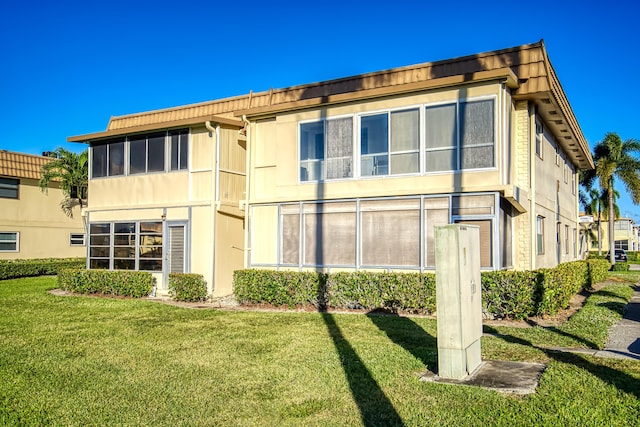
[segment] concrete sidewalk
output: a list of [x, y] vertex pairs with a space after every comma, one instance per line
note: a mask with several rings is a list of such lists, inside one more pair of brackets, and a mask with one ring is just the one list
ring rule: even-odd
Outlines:
[[640, 283], [634, 287], [634, 293], [626, 308], [623, 318], [617, 324], [613, 326], [609, 333], [609, 338], [604, 350], [595, 352], [594, 355], [604, 357], [610, 357], [640, 360]]

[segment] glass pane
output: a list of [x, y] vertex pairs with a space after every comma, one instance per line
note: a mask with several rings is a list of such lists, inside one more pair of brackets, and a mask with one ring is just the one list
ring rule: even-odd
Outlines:
[[132, 139], [129, 144], [130, 159], [129, 166], [129, 173], [132, 174], [144, 173], [146, 168], [146, 138], [138, 138], [136, 139]]
[[106, 234], [110, 233], [111, 225], [112, 224], [106, 223], [92, 223], [94, 224], [90, 224], [90, 234]]
[[415, 153], [399, 154], [391, 154], [391, 174], [401, 174], [414, 173], [418, 172], [419, 168], [419, 153]]
[[0, 241], [16, 241], [17, 237], [17, 233], [0, 233]]
[[115, 223], [114, 226], [114, 233], [135, 233], [135, 223]]
[[17, 243], [15, 242], [0, 242], [0, 251], [16, 251], [17, 249]]
[[362, 156], [361, 163], [361, 176], [388, 175], [388, 156], [386, 153], [383, 155], [374, 155]]
[[323, 175], [323, 170], [324, 162], [320, 160], [309, 160], [311, 161], [300, 162], [300, 181], [314, 181], [321, 180]]
[[310, 204], [305, 206], [305, 211], [310, 213], [304, 214], [305, 249], [304, 263], [308, 265], [340, 265], [351, 266], [355, 264], [356, 225], [355, 202], [341, 203]]
[[414, 110], [391, 112], [391, 152], [418, 150], [419, 146], [419, 113], [418, 109]]
[[113, 261], [114, 269], [121, 270], [135, 270], [135, 260], [133, 259], [114, 259]]
[[488, 146], [472, 147], [467, 148], [463, 147], [461, 149], [461, 168], [466, 169], [483, 168], [492, 167], [494, 163], [494, 148], [492, 144]]
[[185, 171], [188, 167], [188, 157], [189, 139], [189, 135], [188, 131], [182, 131], [180, 134], [180, 169]]
[[143, 233], [152, 233], [161, 234], [162, 232], [162, 222], [141, 222], [140, 225], [140, 232]]
[[107, 175], [107, 145], [96, 145], [91, 147], [92, 159], [92, 177], [94, 178], [103, 177]]
[[135, 243], [135, 235], [114, 235], [114, 245], [123, 246], [127, 246], [134, 245]]
[[287, 264], [299, 264], [299, 247], [300, 243], [299, 239], [300, 233], [300, 214], [282, 214], [282, 263]]
[[141, 259], [139, 262], [139, 270], [144, 271], [162, 271], [162, 260], [160, 259], [156, 260], [150, 259]]
[[486, 195], [478, 195], [456, 196], [452, 197], [452, 215], [467, 215], [490, 214], [494, 214], [495, 196], [493, 195], [490, 194]]
[[113, 254], [114, 258], [135, 258], [135, 247], [125, 246], [127, 247], [121, 246], [116, 246], [115, 245]]
[[160, 235], [140, 235], [139, 238], [140, 245], [146, 245], [144, 246], [155, 245], [162, 245], [162, 236]]
[[140, 249], [139, 256], [142, 258], [155, 258], [159, 259], [162, 258], [162, 247], [160, 246], [141, 246]]
[[445, 105], [430, 107], [426, 108], [426, 145], [427, 149], [433, 148], [450, 147], [457, 147], [456, 137], [457, 133], [456, 126], [456, 104]]
[[171, 153], [170, 166], [170, 170], [177, 170], [178, 168], [179, 162], [180, 134], [174, 133], [171, 136]]
[[108, 258], [109, 256], [110, 248], [108, 247], [91, 247], [90, 250], [90, 257], [97, 257]]
[[386, 114], [381, 114], [361, 117], [361, 154], [380, 154], [388, 152], [388, 115]]
[[420, 249], [420, 222], [419, 199], [410, 199], [412, 200], [361, 202], [361, 225], [362, 235], [361, 252], [362, 264], [366, 266], [412, 266], [419, 267]]
[[95, 245], [100, 246], [109, 246], [110, 244], [110, 236], [108, 235], [94, 235], [90, 236], [90, 245], [93, 246]]
[[353, 122], [352, 118], [344, 118], [327, 121], [327, 151], [326, 155], [327, 163], [327, 179], [332, 179], [347, 178], [352, 176], [353, 142]]
[[320, 159], [324, 159], [324, 124], [323, 120], [318, 122], [300, 124], [300, 160]]
[[492, 267], [492, 249], [493, 245], [492, 238], [492, 220], [463, 220], [461, 221], [456, 221], [457, 224], [465, 224], [478, 226], [480, 229], [480, 261], [481, 267]]
[[89, 268], [92, 269], [109, 269], [109, 260], [107, 259], [90, 259]]
[[445, 225], [449, 223], [449, 199], [444, 197], [440, 198], [424, 198], [425, 214], [425, 265], [428, 267], [435, 267], [435, 231], [434, 227], [438, 225]]
[[115, 142], [108, 145], [109, 149], [109, 166], [108, 175], [111, 176], [124, 175], [124, 142]]
[[164, 161], [165, 155], [165, 134], [157, 134], [149, 137], [148, 140], [148, 164], [147, 171], [150, 172], [165, 171], [165, 165]]
[[450, 149], [434, 151], [427, 151], [425, 159], [426, 166], [425, 167], [427, 172], [442, 171], [452, 171], [457, 169], [456, 148]]

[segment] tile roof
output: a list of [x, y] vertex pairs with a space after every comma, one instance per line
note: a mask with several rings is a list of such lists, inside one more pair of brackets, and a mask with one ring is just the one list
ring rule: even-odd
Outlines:
[[0, 150], [0, 176], [16, 178], [41, 179], [41, 167], [52, 160], [51, 158], [35, 155], [12, 152], [4, 150]]

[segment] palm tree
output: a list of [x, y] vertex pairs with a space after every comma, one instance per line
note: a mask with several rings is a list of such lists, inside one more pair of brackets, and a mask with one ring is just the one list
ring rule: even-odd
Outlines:
[[88, 170], [88, 152], [85, 150], [78, 154], [59, 147], [53, 153], [54, 160], [45, 164], [41, 169], [42, 175], [39, 184], [41, 191], [47, 192], [50, 181], [56, 181], [60, 183], [60, 187], [65, 197], [60, 203], [61, 207], [67, 216], [73, 217], [73, 207], [78, 205], [83, 208], [83, 201], [87, 196]]
[[624, 185], [634, 204], [640, 204], [640, 161], [637, 156], [640, 155], [640, 141], [633, 139], [623, 141], [616, 133], [610, 132], [605, 135], [604, 139], [596, 144], [594, 151], [595, 169], [586, 174], [587, 183], [597, 178], [602, 189], [607, 194], [608, 208], [609, 243], [610, 247], [609, 256], [611, 264], [615, 264], [614, 251], [615, 247], [614, 232], [615, 206], [615, 180], [619, 179]]

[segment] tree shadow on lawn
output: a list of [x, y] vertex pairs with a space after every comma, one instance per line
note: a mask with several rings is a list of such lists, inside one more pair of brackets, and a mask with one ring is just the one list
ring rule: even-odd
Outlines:
[[485, 325], [484, 330], [507, 342], [526, 346], [537, 349], [543, 352], [552, 359], [560, 362], [573, 365], [586, 370], [605, 382], [610, 384], [622, 391], [633, 395], [640, 399], [640, 381], [632, 376], [609, 367], [596, 364], [589, 361], [585, 356], [577, 354], [550, 349], [534, 345], [531, 341], [509, 335], [499, 333], [496, 329]]
[[405, 426], [401, 418], [390, 401], [371, 374], [365, 364], [344, 336], [332, 315], [323, 311], [322, 317], [338, 354], [353, 397], [358, 407], [362, 421], [364, 426]]

